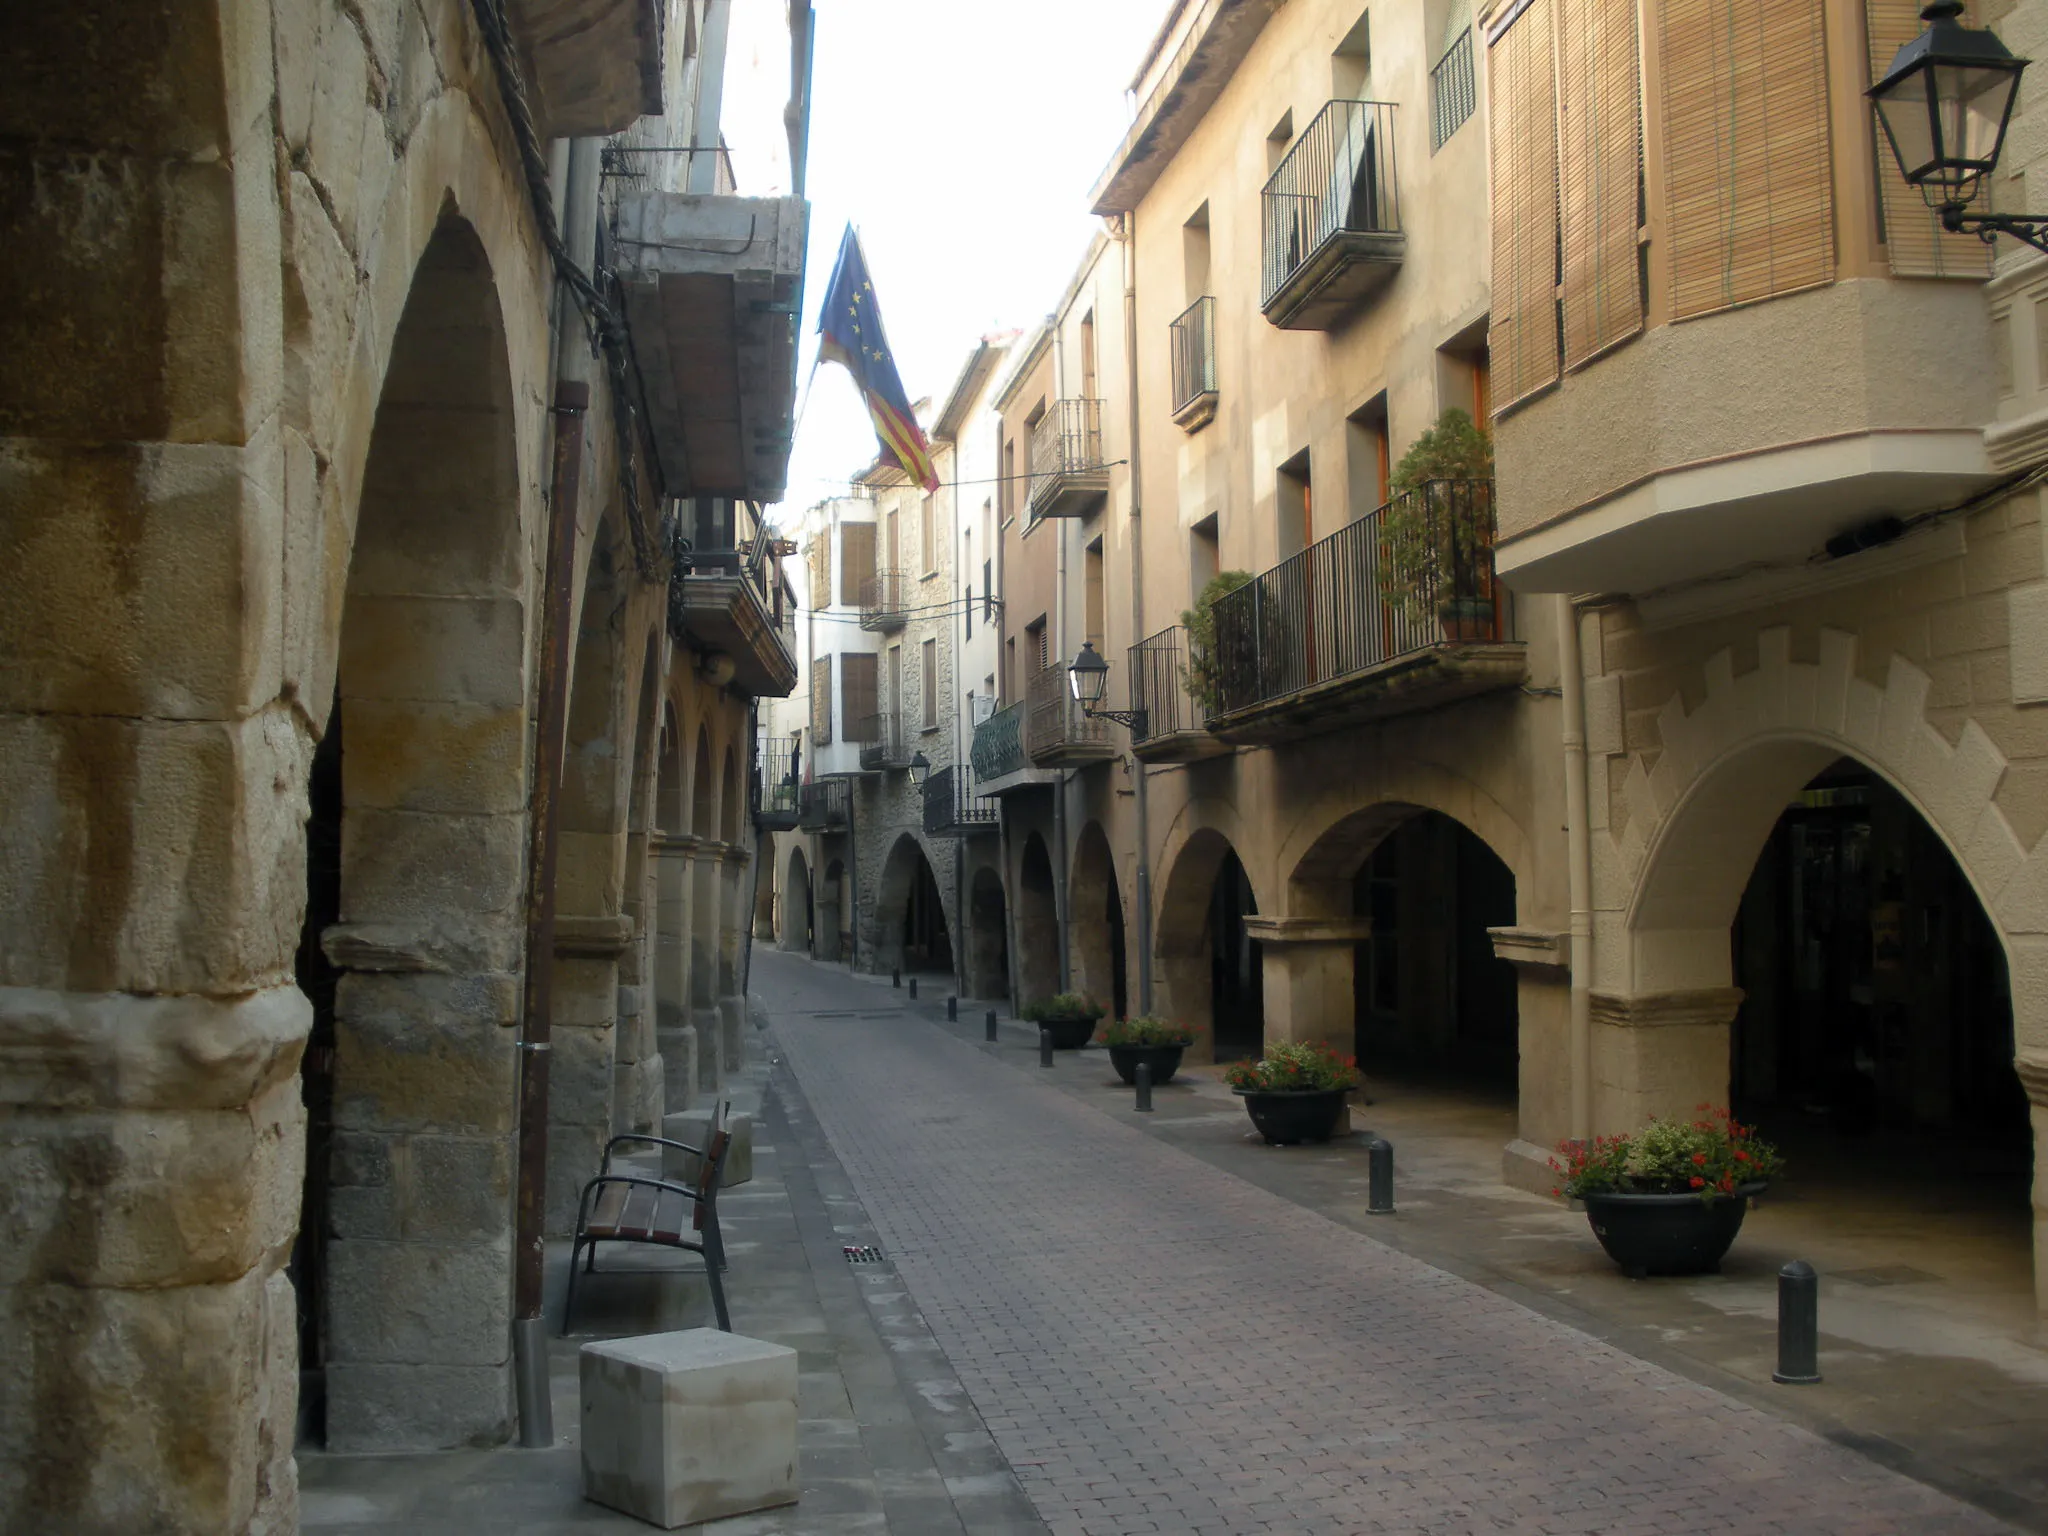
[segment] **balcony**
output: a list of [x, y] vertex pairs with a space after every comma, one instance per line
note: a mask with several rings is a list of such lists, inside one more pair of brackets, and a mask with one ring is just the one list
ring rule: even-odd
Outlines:
[[1004, 708], [977, 725], [970, 751], [970, 758], [976, 780], [985, 785], [1028, 769], [1030, 765], [1023, 748], [1022, 729], [1024, 707], [1020, 704]]
[[1108, 761], [1119, 755], [1110, 735], [1112, 722], [1086, 715], [1072, 694], [1067, 663], [1057, 662], [1038, 671], [1029, 684], [1026, 747], [1031, 763], [1043, 768], [1069, 767]]
[[662, 114], [663, 18], [667, 7], [659, 0], [507, 0], [504, 11], [524, 66], [528, 99], [541, 139], [602, 136], [623, 130], [641, 116]]
[[1175, 625], [1129, 648], [1131, 707], [1145, 712], [1144, 730], [1132, 732], [1133, 752], [1144, 762], [1188, 763], [1226, 754], [1233, 749], [1204, 728], [1205, 711], [1188, 688], [1186, 631]]
[[1218, 402], [1215, 351], [1214, 297], [1201, 297], [1170, 324], [1171, 377], [1173, 389], [1173, 421], [1187, 431], [1193, 434], [1215, 417]]
[[967, 773], [950, 765], [929, 773], [922, 790], [924, 829], [929, 836], [963, 837], [996, 830], [998, 823], [997, 803], [992, 797], [970, 794]]
[[850, 824], [851, 796], [849, 782], [841, 777], [804, 784], [800, 788], [798, 825], [803, 831], [826, 832], [845, 830]]
[[886, 632], [903, 629], [907, 621], [907, 580], [904, 572], [896, 570], [882, 570], [865, 579], [860, 588], [860, 627], [865, 630]]
[[1405, 237], [1401, 231], [1394, 158], [1393, 107], [1390, 103], [1340, 100], [1328, 103], [1293, 145], [1262, 191], [1263, 249], [1262, 312], [1277, 328], [1332, 331], [1355, 306], [1392, 280], [1405, 257]]
[[752, 809], [755, 826], [762, 831], [788, 831], [799, 826], [801, 790], [796, 774], [794, 745], [788, 738], [763, 738], [760, 745]]
[[913, 753], [904, 736], [899, 715], [892, 710], [856, 717], [850, 723], [845, 739], [859, 744], [859, 763], [863, 771], [874, 772], [908, 768]]
[[1431, 138], [1432, 153], [1440, 149], [1475, 112], [1478, 98], [1473, 30], [1468, 25], [1429, 72], [1432, 111]]
[[1109, 472], [1105, 462], [1102, 427], [1102, 401], [1090, 399], [1059, 400], [1032, 428], [1029, 508], [1034, 518], [1087, 516], [1102, 504], [1109, 490]]
[[754, 697], [786, 697], [793, 691], [798, 676], [793, 608], [776, 567], [772, 541], [758, 537], [747, 550], [691, 550], [679, 555], [677, 575], [670, 584], [670, 628], [674, 636], [713, 656], [723, 655], [732, 661], [732, 685]]
[[807, 206], [798, 198], [764, 199], [627, 190], [619, 198], [610, 242], [664, 492], [671, 497], [712, 496], [771, 503], [783, 497], [792, 438], [797, 311], [803, 281]]
[[1525, 675], [1524, 646], [1505, 639], [1504, 594], [1493, 579], [1494, 502], [1491, 481], [1434, 481], [1374, 511], [1224, 597], [1216, 605], [1218, 709], [1207, 721], [1209, 731], [1227, 743], [1273, 745], [1376, 719], [1431, 709], [1483, 693], [1520, 685]]

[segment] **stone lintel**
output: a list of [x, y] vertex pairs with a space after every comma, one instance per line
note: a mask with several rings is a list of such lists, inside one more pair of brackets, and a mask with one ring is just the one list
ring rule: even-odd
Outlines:
[[1354, 944], [1370, 938], [1372, 930], [1370, 919], [1365, 917], [1334, 919], [1247, 916], [1245, 924], [1248, 935], [1264, 945]]
[[657, 855], [681, 856], [691, 854], [703, 844], [703, 840], [693, 835], [655, 831], [650, 836], [651, 847]]
[[743, 866], [751, 860], [752, 856], [751, 850], [739, 844], [728, 844], [723, 847], [722, 853], [723, 861], [730, 865]]
[[634, 926], [631, 919], [622, 915], [588, 916], [557, 914], [555, 921], [554, 951], [559, 956], [590, 959], [612, 959], [624, 954], [634, 938]]
[[1515, 927], [1489, 927], [1495, 956], [1523, 970], [1564, 975], [1569, 973], [1572, 944], [1570, 933]]
[[1680, 1026], [1729, 1026], [1745, 994], [1741, 989], [1730, 987], [1623, 996], [1595, 991], [1591, 996], [1591, 1022], [1614, 1027], [1638, 1028]]

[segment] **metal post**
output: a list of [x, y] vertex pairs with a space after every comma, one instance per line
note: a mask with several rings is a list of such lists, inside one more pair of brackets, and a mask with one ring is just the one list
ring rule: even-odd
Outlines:
[[1052, 1031], [1042, 1027], [1039, 1032], [1039, 1063], [1041, 1067], [1050, 1068], [1054, 1064]]
[[947, 1014], [948, 1022], [958, 1022], [958, 996], [949, 996], [947, 1003]]
[[985, 1020], [985, 1038], [988, 1043], [996, 1043], [998, 1036], [997, 1011], [992, 1008], [986, 1011]]
[[1135, 1066], [1135, 1110], [1139, 1112], [1152, 1112], [1152, 1080], [1150, 1063], [1140, 1062]]
[[1383, 1138], [1375, 1137], [1368, 1142], [1368, 1214], [1393, 1214], [1395, 1210], [1393, 1182], [1394, 1168], [1394, 1150], [1391, 1144]]
[[916, 977], [912, 976], [909, 981], [908, 988], [908, 995], [910, 1000], [916, 1000], [918, 996], [918, 981]]
[[1807, 1261], [1797, 1260], [1786, 1263], [1779, 1272], [1778, 1365], [1772, 1380], [1785, 1384], [1813, 1384], [1821, 1381], [1817, 1361], [1817, 1273]]
[[901, 968], [892, 968], [892, 988], [901, 989], [903, 980]]

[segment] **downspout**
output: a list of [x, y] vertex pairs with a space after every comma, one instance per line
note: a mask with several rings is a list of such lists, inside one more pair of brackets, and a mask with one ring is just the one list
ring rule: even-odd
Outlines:
[[1584, 699], [1578, 609], [1569, 596], [1557, 598], [1559, 663], [1561, 676], [1568, 860], [1570, 1015], [1568, 1042], [1571, 1135], [1579, 1141], [1589, 1140], [1592, 1134], [1590, 991], [1593, 953], [1590, 865], [1590, 834]]
[[699, 87], [691, 133], [687, 191], [692, 194], [711, 194], [717, 192], [717, 169], [721, 139], [722, 100], [731, 0], [708, 0], [700, 42]]
[[[590, 397], [590, 358], [567, 344], [561, 327], [567, 308], [556, 283], [556, 311], [553, 455], [542, 600], [532, 774], [525, 969], [518, 1050], [520, 1057], [514, 1275], [514, 1370], [522, 1447], [541, 1448], [554, 1443], [543, 1309], [545, 1220], [559, 799], [565, 744], [583, 424]], [[578, 267], [587, 271], [595, 246], [597, 140], [579, 139], [569, 146], [562, 190], [567, 251]]]
[[[1071, 775], [1065, 767], [1056, 770], [1053, 801], [1056, 856], [1053, 862], [1056, 928], [1058, 935], [1059, 992], [1066, 993], [1072, 989], [1068, 895], [1069, 852], [1067, 834], [1067, 798]], [[1054, 597], [1052, 654], [1056, 663], [1066, 662], [1068, 592], [1067, 519], [1057, 519], [1056, 576]], [[1053, 408], [1056, 434], [1060, 427], [1059, 408], [1064, 396], [1063, 343], [1059, 315], [1051, 316], [1053, 353]]]
[[[1125, 268], [1125, 347], [1127, 364], [1128, 478], [1130, 493], [1128, 550], [1131, 567], [1131, 638], [1134, 643], [1146, 637], [1144, 606], [1141, 451], [1137, 340], [1137, 278], [1135, 260], [1135, 209], [1123, 215], [1121, 234]], [[1148, 767], [1132, 751], [1137, 842], [1136, 867], [1139, 1013], [1150, 1015], [1153, 1005], [1151, 866], [1149, 848]], [[1143, 707], [1138, 699], [1129, 701], [1133, 708]]]

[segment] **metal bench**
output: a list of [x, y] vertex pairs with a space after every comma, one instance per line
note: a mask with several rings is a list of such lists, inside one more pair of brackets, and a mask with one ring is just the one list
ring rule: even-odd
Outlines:
[[[563, 1337], [569, 1334], [579, 1263], [586, 1274], [593, 1273], [597, 1245], [602, 1242], [643, 1243], [703, 1255], [718, 1327], [729, 1333], [731, 1328], [721, 1275], [725, 1262], [715, 1202], [731, 1140], [721, 1114], [705, 1147], [700, 1148], [667, 1138], [635, 1133], [616, 1135], [606, 1145], [599, 1174], [586, 1184], [580, 1199], [561, 1328]], [[615, 1151], [624, 1144], [642, 1143], [683, 1150], [700, 1158], [696, 1180], [688, 1185], [643, 1175], [613, 1172], [610, 1165]]]

